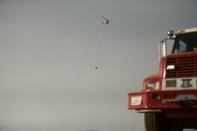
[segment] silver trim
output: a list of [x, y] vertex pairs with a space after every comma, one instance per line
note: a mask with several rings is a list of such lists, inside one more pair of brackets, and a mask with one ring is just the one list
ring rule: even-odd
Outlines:
[[157, 109], [159, 110], [154, 109], [156, 110], [147, 109], [143, 109], [145, 110], [136, 110], [137, 113], [141, 113], [152, 112], [161, 112], [161, 110]]
[[[197, 77], [184, 77], [186, 78], [177, 78], [163, 79], [162, 82], [162, 90], [197, 90]], [[192, 87], [187, 88], [183, 88], [181, 87], [182, 83], [182, 80], [184, 79], [192, 79]], [[170, 87], [166, 88], [166, 80], [176, 80], [177, 82], [177, 83], [176, 87]]]
[[196, 101], [197, 99], [197, 97], [193, 95], [179, 95], [174, 99], [164, 99], [163, 102], [172, 102], [185, 101]]

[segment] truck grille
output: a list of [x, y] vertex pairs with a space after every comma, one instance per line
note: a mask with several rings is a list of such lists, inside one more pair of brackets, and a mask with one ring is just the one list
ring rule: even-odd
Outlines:
[[195, 56], [179, 57], [167, 58], [167, 65], [175, 65], [175, 69], [173, 70], [166, 70], [166, 78], [170, 78], [187, 77], [197, 77], [197, 57], [195, 54]]

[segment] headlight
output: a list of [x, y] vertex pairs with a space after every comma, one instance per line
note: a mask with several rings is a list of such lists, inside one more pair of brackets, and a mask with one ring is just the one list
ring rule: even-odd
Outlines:
[[176, 88], [177, 87], [177, 83], [176, 79], [169, 79], [171, 80], [166, 80], [166, 88]]
[[154, 90], [159, 89], [159, 85], [160, 86], [158, 81], [156, 82], [146, 82], [148, 83], [144, 86], [146, 86], [146, 90]]

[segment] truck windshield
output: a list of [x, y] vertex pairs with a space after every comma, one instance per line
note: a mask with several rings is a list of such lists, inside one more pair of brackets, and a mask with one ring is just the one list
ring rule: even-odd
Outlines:
[[197, 51], [197, 32], [195, 32], [191, 33], [181, 34], [176, 37], [175, 44], [173, 49], [173, 53], [186, 52]]

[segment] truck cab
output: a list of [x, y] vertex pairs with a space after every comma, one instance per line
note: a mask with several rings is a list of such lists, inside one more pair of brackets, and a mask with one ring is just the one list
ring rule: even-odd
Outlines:
[[[132, 92], [128, 94], [128, 108], [131, 110], [135, 110], [140, 113], [144, 113], [145, 125], [146, 131], [181, 131], [185, 128], [190, 128], [197, 129], [197, 28], [192, 28], [188, 29], [179, 30], [175, 34], [173, 30], [168, 33], [168, 37], [160, 42], [160, 65], [158, 74], [149, 76], [145, 78], [143, 84], [141, 92]], [[173, 48], [169, 51], [168, 47], [172, 47]]]

